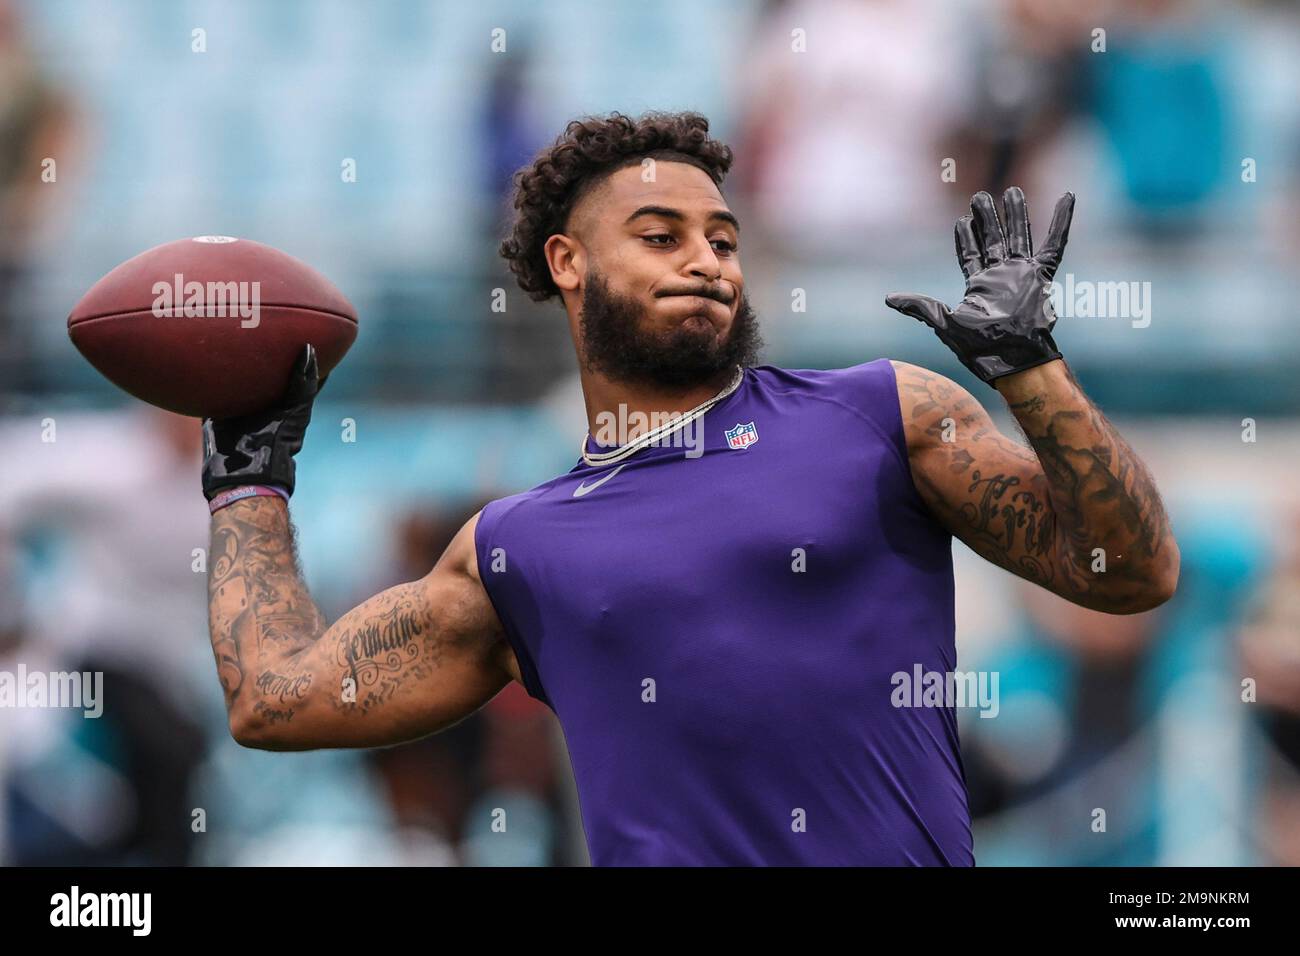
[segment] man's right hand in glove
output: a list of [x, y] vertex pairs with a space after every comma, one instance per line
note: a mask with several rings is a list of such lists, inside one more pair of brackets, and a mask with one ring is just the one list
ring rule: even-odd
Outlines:
[[201, 486], [213, 509], [239, 497], [231, 497], [231, 489], [260, 487], [280, 490], [286, 500], [295, 488], [295, 454], [301, 449], [315, 399], [324, 381], [319, 378], [315, 348], [308, 343], [304, 348], [292, 371], [282, 402], [274, 408], [235, 418], [202, 421], [204, 458]]

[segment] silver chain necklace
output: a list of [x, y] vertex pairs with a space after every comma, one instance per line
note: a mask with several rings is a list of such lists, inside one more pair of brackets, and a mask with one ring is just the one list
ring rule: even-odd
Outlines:
[[729, 384], [713, 397], [684, 413], [679, 417], [645, 433], [627, 444], [607, 452], [589, 453], [588, 448], [589, 431], [584, 437], [581, 444], [581, 458], [587, 464], [593, 466], [608, 465], [623, 460], [662, 438], [673, 433], [704, 414], [715, 405], [736, 391], [744, 377], [744, 369], [738, 365], [735, 374]]

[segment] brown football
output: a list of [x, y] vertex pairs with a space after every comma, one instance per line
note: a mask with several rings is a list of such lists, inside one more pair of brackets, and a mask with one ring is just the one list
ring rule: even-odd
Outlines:
[[261, 243], [224, 236], [202, 236], [159, 245], [117, 266], [94, 285], [73, 308], [67, 322], [72, 343], [100, 373], [128, 393], [151, 404], [186, 416], [223, 418], [269, 408], [282, 397], [292, 366], [307, 342], [315, 345], [321, 377], [336, 366], [357, 336], [357, 311], [331, 282], [298, 259]]

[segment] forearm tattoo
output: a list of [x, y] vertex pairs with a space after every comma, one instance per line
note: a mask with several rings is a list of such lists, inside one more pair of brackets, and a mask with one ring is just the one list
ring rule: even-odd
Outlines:
[[[1094, 608], [1120, 613], [1138, 607], [1174, 558], [1170, 524], [1155, 485], [1143, 462], [1086, 396], [1070, 374], [1068, 390], [1017, 397], [1010, 407], [1031, 447], [1027, 448], [999, 433], [978, 402], [942, 377], [913, 367], [899, 374], [904, 413], [910, 415], [912, 426], [937, 439], [927, 445], [928, 467], [913, 470], [922, 496], [953, 533], [986, 558], [1065, 597]], [[1104, 573], [1098, 570], [1097, 549], [1104, 553]], [[946, 428], [951, 439], [941, 440]]]
[[[292, 529], [284, 503], [259, 496], [224, 508], [213, 516], [211, 532], [211, 563], [209, 575], [209, 617], [211, 642], [229, 710], [246, 694], [257, 698], [252, 703], [287, 705], [310, 686], [312, 674], [281, 674], [261, 665], [289, 659], [294, 652], [310, 646], [326, 631], [325, 620], [308, 593], [297, 564]], [[246, 678], [246, 672], [253, 675], [251, 683]], [[293, 713], [289, 706], [284, 719]]]
[[436, 628], [418, 582], [395, 586], [355, 608], [329, 628], [302, 579], [288, 509], [278, 500], [259, 496], [221, 509], [213, 516], [209, 597], [210, 637], [228, 710], [241, 707], [265, 724], [290, 723], [302, 709], [327, 703], [341, 711], [365, 716], [376, 711], [407, 682], [429, 677], [442, 659], [444, 644], [459, 637]]

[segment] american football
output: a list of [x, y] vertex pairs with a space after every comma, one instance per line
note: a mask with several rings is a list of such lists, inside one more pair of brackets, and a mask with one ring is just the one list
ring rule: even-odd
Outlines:
[[127, 260], [95, 283], [73, 308], [68, 318], [68, 332], [79, 351], [110, 381], [145, 402], [182, 415], [221, 418], [241, 415], [267, 406], [282, 396], [289, 371], [305, 344], [314, 345], [323, 377], [340, 361], [357, 336], [357, 314], [352, 305], [331, 282], [304, 263], [277, 249], [244, 238], [208, 235], [165, 243]]

